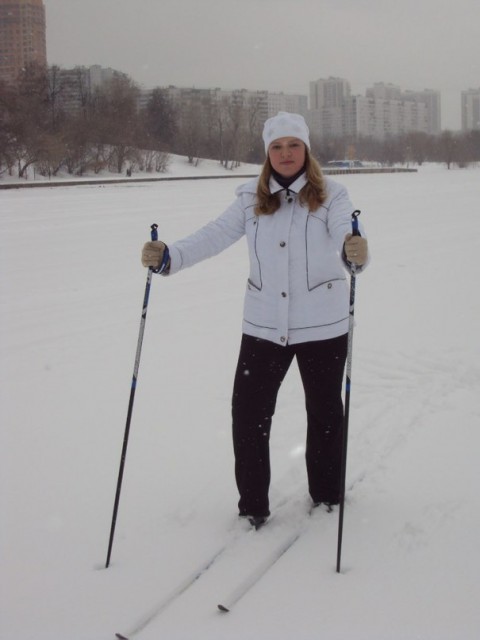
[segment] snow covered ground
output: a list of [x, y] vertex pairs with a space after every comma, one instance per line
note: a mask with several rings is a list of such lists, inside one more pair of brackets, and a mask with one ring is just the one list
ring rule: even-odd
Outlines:
[[[254, 175], [258, 172], [258, 165], [242, 163], [239, 167], [232, 168], [226, 168], [217, 161], [208, 159], [195, 159], [194, 163], [189, 163], [187, 157], [174, 154], [169, 154], [168, 164], [165, 172], [151, 172], [141, 171], [134, 168], [130, 181], [142, 180], [157, 180], [179, 176], [196, 178], [206, 176], [228, 176], [245, 174]], [[39, 185], [75, 181], [79, 183], [90, 181], [112, 181], [127, 180], [126, 171], [120, 174], [106, 169], [96, 174], [92, 171], [86, 173], [82, 176], [73, 176], [63, 169], [58, 172], [56, 176], [42, 176], [39, 172], [34, 170], [34, 165], [30, 165], [26, 171], [26, 177], [18, 178], [18, 171], [14, 169], [12, 177], [6, 173], [0, 174], [0, 184], [11, 184], [27, 186]]]
[[357, 283], [348, 479], [341, 575], [335, 573], [337, 514], [315, 513], [301, 539], [227, 615], [215, 608], [262, 557], [277, 546], [307, 502], [303, 454], [305, 429], [302, 392], [297, 370], [292, 367], [281, 391], [272, 433], [272, 504], [279, 505], [269, 526], [255, 534], [238, 530], [230, 428], [230, 394], [240, 337], [242, 301], [247, 270], [246, 249], [242, 241], [218, 257], [168, 279], [157, 277], [153, 282], [111, 568], [104, 566], [146, 275], [138, 256], [153, 221], [166, 241], [177, 239], [223, 211], [240, 179], [0, 191], [1, 319], [1, 569], [0, 639], [5, 640], [113, 640], [115, 632], [128, 633], [231, 534], [238, 540], [196, 584], [134, 637], [143, 640], [320, 640], [475, 640], [480, 637], [480, 462], [478, 257], [480, 253], [480, 169], [448, 171], [442, 167], [426, 167], [416, 174], [350, 175], [338, 179], [346, 185], [368, 231], [374, 261]]

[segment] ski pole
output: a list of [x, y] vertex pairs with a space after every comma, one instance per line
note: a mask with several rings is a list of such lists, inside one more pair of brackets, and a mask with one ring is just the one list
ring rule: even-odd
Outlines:
[[[154, 269], [149, 267], [146, 281], [137, 347], [131, 386], [124, 436], [119, 470], [111, 525], [106, 564], [105, 569], [109, 567], [114, 537], [124, 471], [132, 415], [140, 361], [150, 291], [152, 276]], [[152, 223], [151, 228], [151, 241], [159, 240], [157, 231], [158, 225]]]
[[[342, 444], [341, 481], [339, 515], [337, 553], [337, 559], [336, 572], [340, 573], [343, 530], [346, 478], [348, 438], [349, 413], [350, 403], [351, 379], [352, 356], [354, 321], [355, 290], [356, 280], [356, 265], [352, 262], [351, 267], [349, 316], [348, 343], [346, 365], [345, 400], [343, 429]], [[356, 236], [360, 235], [358, 224], [358, 217], [361, 211], [357, 210], [352, 213], [352, 235]]]

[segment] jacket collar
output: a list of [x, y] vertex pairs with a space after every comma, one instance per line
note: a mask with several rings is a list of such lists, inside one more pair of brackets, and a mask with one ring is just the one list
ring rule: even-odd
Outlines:
[[[288, 187], [288, 191], [298, 194], [301, 189], [306, 185], [307, 181], [305, 172], [303, 173]], [[270, 177], [269, 184], [270, 193], [274, 194], [286, 189], [276, 181], [274, 177]]]

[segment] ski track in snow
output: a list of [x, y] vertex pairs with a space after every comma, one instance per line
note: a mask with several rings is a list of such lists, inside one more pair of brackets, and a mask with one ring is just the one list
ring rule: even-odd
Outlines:
[[[170, 279], [158, 278], [153, 282], [112, 564], [108, 571], [98, 571], [106, 546], [145, 278], [137, 255], [152, 222], [158, 222], [165, 241], [183, 236], [222, 211], [240, 180], [207, 183], [65, 188], [0, 193], [2, 286], [0, 291], [2, 420], [0, 473], [2, 482], [1, 586], [0, 637], [6, 640], [107, 640], [131, 628], [219, 546], [236, 525], [229, 419], [231, 385], [238, 347], [247, 254], [242, 242], [218, 257]], [[301, 538], [226, 618], [215, 607], [282, 537], [306, 506], [303, 395], [295, 365], [282, 386], [272, 430], [272, 522], [257, 534], [244, 534], [196, 584], [134, 637], [140, 640], [266, 639], [333, 640], [476, 640], [480, 633], [478, 601], [480, 519], [478, 445], [480, 371], [475, 261], [480, 247], [480, 221], [477, 212], [479, 170], [451, 171], [429, 166], [417, 174], [339, 177], [361, 209], [373, 252], [372, 266], [358, 278], [346, 506], [341, 576], [334, 573], [337, 514], [315, 514]]]

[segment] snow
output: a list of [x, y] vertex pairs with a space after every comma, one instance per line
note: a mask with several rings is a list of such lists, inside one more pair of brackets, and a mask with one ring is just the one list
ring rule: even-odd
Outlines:
[[152, 223], [159, 223], [159, 237], [169, 242], [190, 232], [224, 210], [242, 179], [90, 186], [0, 191], [1, 312], [1, 587], [0, 638], [4, 640], [112, 640], [115, 632], [128, 633], [231, 535], [237, 541], [197, 583], [134, 636], [140, 640], [245, 640], [250, 638], [312, 640], [476, 640], [480, 635], [479, 585], [480, 567], [479, 363], [477, 265], [480, 253], [479, 168], [451, 171], [431, 165], [411, 174], [339, 176], [362, 213], [373, 254], [371, 266], [357, 280], [348, 473], [341, 574], [335, 573], [337, 514], [314, 513], [302, 537], [227, 615], [215, 609], [268, 553], [279, 546], [307, 504], [304, 453], [305, 426], [302, 389], [295, 366], [282, 386], [272, 432], [272, 521], [264, 530], [246, 533], [237, 522], [230, 426], [230, 395], [241, 330], [241, 315], [247, 265], [245, 244], [241, 242], [219, 256], [171, 278], [156, 277], [153, 281], [111, 567], [104, 567], [146, 276], [138, 255]]
[[111, 172], [107, 169], [101, 170], [97, 174], [92, 171], [87, 171], [80, 177], [69, 174], [64, 168], [60, 169], [55, 176], [44, 176], [34, 169], [34, 165], [30, 165], [26, 170], [25, 177], [20, 178], [16, 169], [12, 170], [11, 176], [6, 173], [0, 174], [0, 185], [5, 184], [28, 186], [50, 184], [55, 184], [74, 181], [78, 183], [101, 180], [111, 182], [126, 180], [132, 182], [140, 180], [151, 181], [179, 177], [190, 177], [194, 178], [210, 176], [211, 177], [239, 175], [256, 175], [258, 171], [258, 165], [243, 163], [238, 167], [231, 168], [231, 162], [227, 168], [215, 160], [195, 158], [191, 164], [186, 157], [168, 153], [169, 160], [165, 172], [147, 172], [134, 168], [130, 180], [126, 176], [126, 170], [122, 173]]

